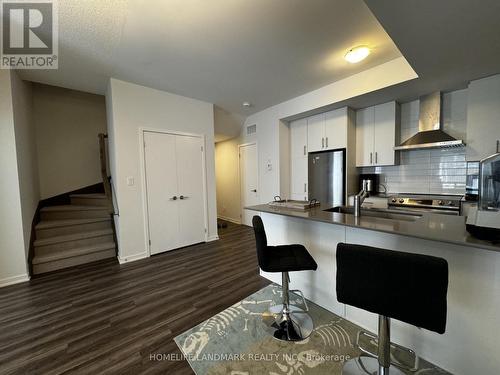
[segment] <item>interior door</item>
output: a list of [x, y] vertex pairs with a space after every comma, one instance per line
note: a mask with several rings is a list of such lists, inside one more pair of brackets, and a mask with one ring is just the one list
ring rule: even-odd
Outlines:
[[186, 246], [206, 241], [205, 223], [204, 196], [203, 150], [203, 141], [201, 137], [183, 136], [176, 136], [176, 160], [179, 198], [178, 196], [179, 234], [178, 247]]
[[145, 154], [145, 166], [148, 212], [150, 247], [151, 254], [156, 254], [165, 251], [171, 250], [179, 247], [179, 208], [177, 178], [176, 145], [176, 136], [168, 134], [149, 132], [144, 132]]
[[259, 205], [258, 178], [258, 165], [257, 144], [241, 145], [240, 148], [240, 182], [241, 192], [242, 214], [242, 224], [249, 226], [252, 226], [252, 218], [255, 214], [255, 212], [244, 209], [245, 206]]

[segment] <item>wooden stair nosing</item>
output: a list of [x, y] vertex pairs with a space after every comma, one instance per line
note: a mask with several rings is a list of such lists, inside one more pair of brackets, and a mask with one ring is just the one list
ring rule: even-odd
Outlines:
[[65, 235], [51, 237], [35, 240], [34, 245], [35, 248], [38, 247], [65, 242], [74, 241], [91, 238], [109, 235], [113, 235], [113, 231], [110, 227], [109, 229], [98, 230], [94, 231], [87, 231], [81, 232]]
[[35, 255], [32, 262], [34, 264], [40, 264], [52, 262], [60, 260], [94, 253], [114, 249], [116, 249], [116, 244], [112, 242], [107, 242], [102, 244], [88, 246], [76, 248], [71, 250], [64, 250], [49, 254], [51, 255], [39, 256]]
[[41, 213], [48, 212], [56, 212], [77, 211], [105, 211], [108, 209], [104, 206], [94, 206], [72, 205], [59, 205], [57, 206], [49, 206], [45, 207], [40, 210]]
[[95, 218], [73, 219], [47, 220], [44, 220], [39, 222], [35, 227], [36, 230], [50, 229], [53, 228], [70, 226], [74, 226], [94, 223], [106, 221], [111, 221], [111, 217], [97, 217]]

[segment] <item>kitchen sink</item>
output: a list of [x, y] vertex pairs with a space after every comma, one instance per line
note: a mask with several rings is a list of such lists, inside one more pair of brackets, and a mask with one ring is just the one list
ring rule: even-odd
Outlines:
[[[402, 221], [415, 221], [422, 217], [422, 215], [416, 213], [402, 212], [395, 212], [394, 210], [382, 209], [377, 209], [361, 209], [361, 217], [374, 217]], [[327, 209], [323, 211], [354, 215], [354, 207], [350, 206], [340, 206]]]

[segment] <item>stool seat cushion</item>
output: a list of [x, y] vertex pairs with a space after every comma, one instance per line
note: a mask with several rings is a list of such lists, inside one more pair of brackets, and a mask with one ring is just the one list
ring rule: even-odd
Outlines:
[[291, 245], [267, 246], [262, 264], [259, 264], [262, 270], [268, 272], [285, 272], [292, 271], [317, 270], [317, 264], [304, 246], [299, 244], [293, 244]]
[[274, 246], [268, 246], [265, 231], [262, 220], [259, 216], [254, 216], [252, 221], [255, 234], [258, 259], [259, 267], [266, 272], [284, 272], [293, 271], [316, 270], [317, 264], [304, 246], [298, 244]]
[[448, 264], [446, 260], [436, 257], [382, 249], [366, 246], [340, 243], [337, 247], [337, 269], [336, 288], [338, 301], [353, 306], [381, 315], [400, 320], [418, 327], [441, 333], [445, 332], [447, 312]]

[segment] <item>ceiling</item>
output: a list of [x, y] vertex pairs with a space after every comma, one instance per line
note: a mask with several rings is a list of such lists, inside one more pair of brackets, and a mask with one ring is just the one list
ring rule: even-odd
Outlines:
[[[109, 76], [213, 103], [225, 110], [245, 116], [401, 56], [400, 52], [362, 0], [132, 0], [67, 0], [59, 2], [59, 69], [51, 71], [19, 71], [25, 79], [104, 95]], [[356, 64], [345, 63], [343, 56], [349, 48], [359, 44], [368, 44], [374, 51], [364, 62]], [[250, 101], [253, 105], [249, 110], [242, 107], [243, 101]]]

